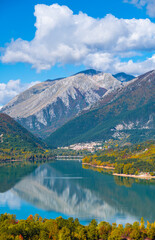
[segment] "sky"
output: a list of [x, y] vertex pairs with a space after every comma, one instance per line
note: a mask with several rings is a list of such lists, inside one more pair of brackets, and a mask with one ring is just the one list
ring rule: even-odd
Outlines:
[[20, 92], [37, 83], [48, 79], [52, 79], [69, 76], [82, 70], [91, 68], [112, 73], [125, 72], [136, 76], [142, 74], [155, 68], [155, 0], [97, 0], [93, 1], [83, 0], [59, 0], [55, 1], [49, 0], [0, 0], [0, 28], [1, 32], [0, 37], [0, 106], [4, 105]]

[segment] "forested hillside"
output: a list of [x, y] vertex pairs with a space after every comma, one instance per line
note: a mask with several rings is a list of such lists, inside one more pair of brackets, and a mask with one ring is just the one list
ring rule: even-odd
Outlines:
[[10, 117], [8, 115], [1, 113], [0, 116], [0, 160], [17, 159], [22, 157], [25, 158], [29, 158], [34, 154], [39, 156], [40, 154], [44, 154], [45, 150], [43, 149], [47, 148], [46, 144], [45, 144], [39, 139], [29, 132], [18, 123]]
[[104, 151], [100, 151], [92, 155], [87, 156], [83, 159], [83, 163], [87, 163], [92, 165], [95, 166], [100, 166], [104, 167], [105, 166], [114, 168], [114, 172], [120, 174], [128, 174], [132, 175], [136, 174], [137, 175], [141, 173], [141, 172], [145, 173], [149, 173], [153, 176], [155, 176], [155, 141], [150, 141], [139, 144], [137, 144], [129, 146], [119, 147], [115, 149], [109, 149]]

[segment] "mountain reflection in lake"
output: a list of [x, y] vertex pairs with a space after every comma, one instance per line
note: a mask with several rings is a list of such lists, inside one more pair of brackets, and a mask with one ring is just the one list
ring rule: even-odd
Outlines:
[[[111, 223], [114, 222], [120, 223], [137, 221], [143, 216], [145, 220], [154, 221], [155, 211], [154, 205], [155, 201], [155, 185], [145, 181], [141, 181], [140, 183], [136, 183], [136, 180], [132, 179], [132, 184], [130, 185], [123, 184], [123, 178], [117, 178], [110, 175], [103, 174], [87, 169], [83, 169], [81, 163], [74, 161], [57, 161], [50, 164], [45, 164], [38, 167], [31, 173], [21, 179], [10, 189], [0, 194], [0, 213], [6, 212], [16, 214], [18, 218], [26, 218], [31, 214], [37, 213], [46, 218], [54, 218], [60, 216], [66, 217], [73, 216], [74, 218], [78, 217], [81, 221], [86, 223], [90, 221], [94, 218], [99, 221], [103, 220]], [[126, 179], [127, 182], [131, 180]]]

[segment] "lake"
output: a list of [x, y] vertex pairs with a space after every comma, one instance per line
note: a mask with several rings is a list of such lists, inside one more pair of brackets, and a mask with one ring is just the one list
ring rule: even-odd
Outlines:
[[98, 221], [104, 221], [120, 223], [132, 223], [135, 221], [139, 221], [143, 215], [145, 221], [149, 221], [151, 222], [155, 220], [155, 181], [140, 180], [113, 176], [108, 174], [82, 168], [81, 162], [75, 161], [56, 161], [52, 163], [46, 163], [40, 166], [34, 165], [26, 165], [21, 167], [21, 164], [8, 167], [0, 167], [0, 213], [5, 213], [16, 214], [18, 219], [25, 219], [31, 214], [38, 214], [44, 218], [55, 218], [59, 216], [66, 218], [70, 217], [79, 218], [81, 223], [86, 224], [95, 218]]

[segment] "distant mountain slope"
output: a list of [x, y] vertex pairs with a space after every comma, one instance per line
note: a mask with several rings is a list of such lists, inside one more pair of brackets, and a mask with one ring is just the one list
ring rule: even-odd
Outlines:
[[133, 75], [129, 75], [125, 73], [121, 72], [122, 73], [118, 73], [112, 76], [114, 77], [118, 80], [122, 82], [127, 82], [135, 78]]
[[130, 81], [124, 88], [118, 89], [106, 95], [94, 109], [89, 110], [81, 115], [70, 121], [52, 134], [45, 141], [50, 145], [61, 146], [68, 145], [79, 142], [85, 142], [95, 140], [106, 140], [110, 138], [115, 138], [120, 137], [125, 135], [128, 139], [128, 140], [133, 142], [146, 140], [147, 139], [154, 139], [155, 135], [155, 123], [154, 119], [155, 115], [154, 108], [155, 110], [155, 99], [154, 95], [155, 91], [155, 71], [151, 71], [135, 79]]
[[101, 71], [97, 71], [93, 69], [86, 69], [88, 70], [84, 70], [77, 73], [74, 75], [82, 74], [91, 75], [91, 76], [103, 73]]
[[37, 138], [32, 134], [29, 132], [13, 119], [7, 115], [2, 113], [0, 113], [0, 149], [12, 149], [12, 148], [17, 150], [20, 149], [26, 149], [24, 150], [29, 151], [31, 150], [35, 152], [35, 150], [40, 149], [41, 149], [46, 146], [45, 145], [42, 141]]
[[51, 81], [46, 81], [36, 85], [25, 91], [17, 96], [6, 105], [1, 111], [7, 114], [19, 122], [23, 126], [32, 132], [42, 137], [48, 136], [52, 132], [77, 115], [82, 110], [89, 107], [99, 101], [104, 95], [106, 93], [110, 92], [115, 89], [123, 87], [123, 83], [114, 78], [111, 74], [97, 72], [97, 71], [91, 69], [67, 78], [63, 79], [58, 79]]

